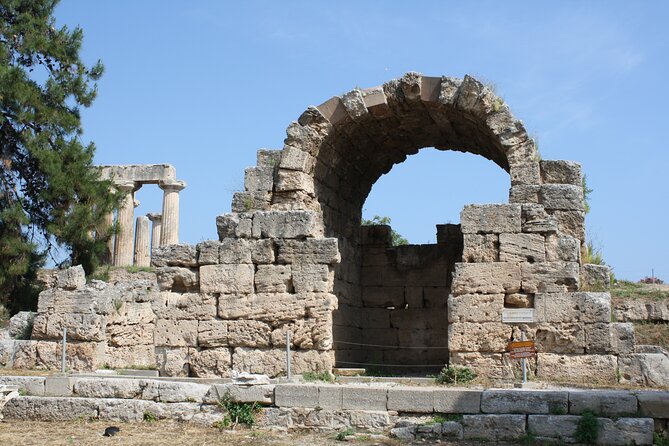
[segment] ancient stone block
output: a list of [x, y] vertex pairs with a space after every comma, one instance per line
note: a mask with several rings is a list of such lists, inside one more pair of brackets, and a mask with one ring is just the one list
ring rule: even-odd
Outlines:
[[[286, 363], [285, 350], [281, 349], [253, 349], [242, 347], [238, 347], [234, 349], [233, 358], [234, 369], [251, 373], [262, 373], [267, 375], [273, 377], [285, 372]], [[291, 353], [292, 369], [293, 373], [298, 374], [310, 371], [314, 371], [319, 372], [325, 370], [331, 370], [334, 364], [334, 353], [330, 351], [307, 350], [305, 351], [294, 351]]]
[[578, 263], [572, 262], [541, 262], [539, 263], [522, 263], [520, 266], [522, 277], [522, 291], [529, 293], [537, 293], [574, 291], [578, 288], [579, 282], [579, 267]]
[[463, 234], [464, 247], [462, 257], [462, 261], [468, 263], [478, 263], [495, 262], [499, 261], [499, 234]]
[[449, 325], [448, 334], [448, 345], [450, 351], [459, 351], [502, 352], [506, 351], [507, 345], [511, 338], [512, 327], [498, 322], [490, 322], [474, 324], [456, 322]]
[[269, 325], [259, 321], [245, 321], [238, 320], [234, 321], [227, 321], [227, 335], [229, 345], [233, 347], [268, 347], [270, 344], [270, 338], [271, 330]]
[[64, 327], [68, 329], [68, 339], [79, 341], [104, 341], [106, 338], [105, 330], [106, 322], [106, 318], [97, 314], [63, 313], [55, 313], [51, 314], [41, 313], [35, 317], [32, 334], [34, 339], [61, 339]]
[[584, 353], [586, 346], [586, 334], [582, 324], [543, 324], [537, 324], [535, 338], [536, 344], [539, 351], [547, 353]]
[[425, 389], [404, 387], [388, 388], [387, 410], [394, 410], [403, 412], [424, 413], [432, 413], [434, 409], [434, 396], [433, 389]]
[[343, 398], [343, 391], [342, 386], [322, 384], [318, 386], [318, 399], [317, 406], [327, 410], [342, 410]]
[[210, 378], [227, 377], [231, 375], [232, 361], [232, 357], [230, 349], [226, 348], [214, 348], [202, 350], [189, 349], [189, 353], [190, 371], [194, 376], [202, 378]]
[[458, 295], [476, 293], [494, 294], [519, 292], [521, 288], [521, 269], [519, 263], [488, 263], [476, 264], [456, 263], [452, 286], [452, 291], [454, 295]]
[[234, 212], [243, 213], [247, 213], [260, 210], [266, 211], [270, 209], [270, 203], [272, 196], [271, 192], [267, 191], [246, 191], [242, 192], [235, 192], [232, 199], [231, 210]]
[[11, 339], [29, 339], [31, 335], [35, 318], [37, 314], [36, 312], [26, 311], [21, 311], [10, 318], [8, 332]]
[[540, 197], [541, 204], [548, 210], [584, 211], [583, 187], [579, 186], [563, 184], [545, 184], [541, 186]]
[[582, 176], [581, 165], [575, 162], [559, 160], [541, 160], [540, 163], [542, 182], [548, 184], [568, 184], [577, 186], [581, 186]]
[[152, 266], [157, 267], [175, 266], [186, 267], [197, 267], [196, 250], [195, 246], [186, 244], [174, 244], [172, 245], [166, 245], [158, 246], [152, 249], [151, 258]]
[[254, 264], [268, 264], [273, 263], [275, 259], [274, 246], [272, 240], [266, 239], [261, 240], [257, 240], [252, 242], [250, 246], [251, 250], [251, 259]]
[[512, 186], [519, 185], [527, 185], [525, 184], [536, 185], [541, 184], [539, 163], [535, 162], [527, 162], [525, 163], [515, 163], [511, 166], [510, 171], [511, 182]]
[[281, 240], [277, 242], [278, 246], [278, 262], [283, 263], [308, 263], [335, 264], [341, 261], [338, 248], [338, 243], [336, 238], [325, 238], [323, 239], [289, 240]]
[[559, 439], [567, 443], [572, 443], [576, 442], [574, 436], [576, 432], [578, 424], [581, 419], [581, 416], [571, 415], [529, 415], [527, 429], [534, 434], [537, 438]]
[[256, 153], [256, 165], [262, 167], [272, 167], [276, 166], [281, 158], [283, 150], [271, 149], [259, 149]]
[[491, 414], [489, 415], [464, 415], [462, 422], [464, 433], [464, 439], [468, 440], [501, 441], [511, 441], [518, 440], [526, 435], [525, 415], [509, 415]]
[[251, 246], [253, 242], [245, 239], [236, 239], [229, 238], [221, 240], [219, 247], [219, 263], [224, 264], [248, 264], [252, 263]]
[[347, 387], [349, 386], [343, 388], [343, 392], [342, 396], [343, 400], [343, 410], [387, 410], [387, 397], [388, 389], [384, 388], [362, 387]]
[[259, 294], [247, 297], [229, 296], [220, 296], [219, 301], [218, 316], [224, 319], [246, 319], [257, 320], [276, 321], [301, 319], [305, 315], [307, 301], [298, 298], [294, 295], [288, 294]]
[[665, 391], [645, 391], [636, 393], [639, 405], [639, 414], [648, 417], [665, 419], [669, 419], [669, 392]]
[[548, 214], [543, 206], [538, 204], [522, 204], [522, 233], [552, 233], [558, 231], [558, 223], [556, 217]]
[[198, 293], [187, 293], [183, 294], [179, 293], [161, 292], [155, 297], [151, 303], [151, 308], [156, 317], [161, 319], [184, 320], [182, 319], [199, 320], [207, 320], [215, 318], [217, 311], [217, 302], [214, 296]]
[[616, 372], [617, 366], [617, 361], [616, 356], [610, 355], [564, 355], [548, 353], [539, 353], [537, 356], [537, 377], [546, 378], [556, 381], [564, 381], [588, 383], [613, 383], [617, 382]]
[[163, 291], [188, 292], [197, 292], [199, 285], [199, 274], [197, 270], [188, 268], [180, 267], [166, 266], [156, 268], [156, 272], [159, 289]]
[[75, 396], [90, 398], [120, 398], [129, 399], [136, 398], [142, 394], [142, 388], [139, 380], [111, 378], [100, 379], [98, 378], [79, 378], [74, 381], [73, 388]]
[[275, 404], [279, 407], [314, 407], [318, 406], [318, 387], [313, 384], [278, 384], [275, 389]]
[[637, 399], [635, 395], [627, 391], [599, 390], [587, 391], [589, 390], [573, 390], [569, 392], [569, 414], [582, 414], [586, 409], [591, 411], [600, 416], [608, 417], [627, 416], [637, 414]]
[[448, 297], [448, 318], [449, 322], [500, 322], [502, 313], [504, 306], [504, 294], [498, 294], [484, 295], [480, 294], [464, 294], [466, 295], [452, 296]]
[[611, 319], [611, 295], [607, 292], [580, 292], [575, 296], [580, 300], [581, 320], [588, 323], [608, 323]]
[[249, 294], [254, 292], [254, 269], [253, 265], [241, 264], [225, 264], [223, 265], [209, 265], [200, 267], [200, 291], [203, 293], [221, 293], [230, 294], [234, 293]]
[[664, 387], [669, 386], [669, 358], [664, 353], [637, 353], [619, 356], [618, 367], [620, 374], [620, 383], [624, 384], [645, 386], [652, 387]]
[[156, 363], [161, 376], [188, 376], [189, 372], [189, 362], [188, 348], [180, 348], [158, 347], [156, 349]]
[[283, 238], [292, 239], [308, 237], [314, 237], [319, 235], [314, 213], [307, 211], [282, 211], [278, 212], [255, 212], [253, 220], [253, 237], [258, 238]]
[[255, 191], [272, 191], [274, 180], [274, 167], [270, 166], [263, 167], [249, 167], [245, 169], [244, 182], [244, 187], [246, 191], [254, 192]]
[[276, 190], [280, 192], [295, 191], [303, 191], [308, 194], [314, 194], [314, 180], [311, 175], [300, 171], [281, 169], [277, 171]]
[[476, 413], [480, 413], [481, 391], [477, 390], [445, 389], [433, 389], [434, 407], [434, 411], [438, 413], [455, 413], [459, 414]]
[[281, 152], [280, 162], [277, 164], [281, 169], [290, 170], [294, 170], [308, 173], [312, 172], [316, 163], [316, 159], [305, 151], [287, 145]]
[[534, 294], [518, 293], [513, 293], [504, 295], [504, 308], [534, 308]]
[[259, 293], [281, 293], [292, 292], [293, 287], [292, 280], [291, 265], [259, 265], [255, 277], [255, 290]]
[[365, 307], [379, 307], [383, 308], [392, 307], [400, 308], [404, 306], [405, 300], [404, 296], [405, 292], [404, 287], [364, 287], [362, 291], [363, 293], [362, 298]]
[[547, 212], [557, 219], [558, 230], [563, 234], [571, 236], [584, 242], [586, 238], [585, 233], [585, 211], [580, 211], [551, 210]]
[[152, 322], [151, 324], [116, 325], [110, 325], [107, 330], [108, 345], [118, 347], [140, 345], [153, 345], [154, 339], [154, 332], [155, 326]]
[[566, 235], [549, 234], [546, 239], [546, 261], [580, 262], [580, 252], [581, 242], [576, 238]]
[[156, 321], [155, 336], [155, 345], [159, 347], [178, 347], [195, 346], [197, 342], [198, 325], [198, 321], [184, 320], [179, 321], [171, 320], [159, 319]]
[[605, 290], [610, 288], [611, 276], [611, 270], [608, 265], [583, 264], [581, 267], [581, 285], [583, 289], [600, 290]]
[[568, 409], [568, 392], [564, 391], [545, 391], [541, 390], [537, 391], [501, 390], [487, 390], [482, 393], [481, 400], [481, 412], [486, 413], [517, 414], [546, 414], [558, 412], [566, 413]]
[[292, 279], [294, 288], [296, 293], [313, 292], [331, 292], [334, 281], [334, 271], [331, 271], [328, 265], [307, 263], [297, 263], [292, 265]]
[[84, 269], [80, 264], [63, 270], [56, 270], [53, 286], [56, 288], [67, 290], [73, 290], [81, 288], [86, 285], [86, 281]]
[[499, 260], [502, 262], [541, 262], [545, 261], [545, 240], [543, 236], [538, 234], [499, 234]]
[[228, 338], [228, 322], [219, 320], [207, 320], [205, 321], [200, 321], [198, 325], [198, 329], [197, 344], [202, 347], [221, 347], [229, 345]]
[[509, 203], [522, 204], [532, 203], [533, 204], [538, 204], [540, 201], [540, 197], [541, 185], [513, 185], [509, 190]]
[[615, 420], [604, 418], [599, 419], [600, 432], [597, 440], [598, 444], [602, 444], [616, 446], [623, 446], [631, 444], [642, 445], [649, 445], [653, 444], [653, 430], [654, 426], [653, 419], [649, 418], [622, 418]]
[[62, 397], [47, 397], [27, 396], [12, 399], [5, 406], [3, 412], [6, 418], [10, 419], [44, 421], [68, 421], [80, 419], [90, 419], [97, 418], [98, 414], [99, 400], [93, 399]]
[[245, 214], [231, 213], [217, 216], [216, 223], [219, 240], [232, 237], [249, 238], [252, 234], [252, 218], [251, 218]]
[[104, 352], [104, 364], [112, 368], [124, 368], [130, 365], [140, 367], [147, 367], [156, 368], [156, 358], [155, 349], [153, 342], [150, 344], [115, 347], [107, 345]]
[[479, 375], [488, 377], [494, 379], [514, 379], [514, 373], [513, 368], [507, 354], [480, 352], [454, 352], [450, 350], [450, 365], [467, 367]]
[[461, 213], [461, 226], [463, 234], [490, 233], [514, 233], [521, 232], [521, 206], [516, 204], [500, 205], [489, 204], [491, 205], [466, 205]]

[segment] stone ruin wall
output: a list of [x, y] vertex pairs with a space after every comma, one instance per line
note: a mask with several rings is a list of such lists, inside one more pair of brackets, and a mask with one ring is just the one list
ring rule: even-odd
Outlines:
[[[519, 339], [521, 329], [537, 342], [538, 357], [530, 361], [533, 374], [553, 379], [596, 377], [604, 381], [635, 380], [655, 352], [636, 348], [631, 324], [611, 323], [610, 294], [583, 291], [581, 285], [608, 274], [595, 266], [582, 267], [580, 253], [585, 238], [584, 209], [580, 165], [564, 161], [540, 161], [534, 143], [500, 98], [475, 79], [432, 78], [410, 73], [381, 87], [353, 91], [309, 109], [289, 126], [282, 151], [259, 150], [257, 166], [246, 170], [244, 191], [233, 195], [232, 212], [216, 218], [219, 240], [192, 245], [166, 245], [154, 250], [152, 260], [156, 276], [130, 282], [78, 284], [74, 289], [54, 288], [43, 292], [30, 343], [14, 349], [13, 360], [28, 358], [21, 365], [47, 365], [64, 325], [72, 332], [72, 367], [153, 365], [167, 375], [226, 376], [232, 369], [276, 376], [285, 372], [285, 332], [291, 331], [294, 371], [327, 370], [347, 362], [375, 362], [379, 353], [363, 349], [354, 350], [339, 341], [367, 340], [380, 323], [372, 316], [403, 303], [410, 314], [414, 288], [422, 288], [422, 306], [404, 320], [410, 342], [429, 343], [435, 329], [448, 347], [449, 364], [464, 365], [492, 378], [513, 378], [514, 367], [506, 352], [508, 341]], [[389, 274], [372, 272], [372, 258], [388, 255], [388, 247], [374, 246], [364, 236], [383, 229], [360, 228], [361, 206], [377, 178], [423, 147], [460, 150], [484, 156], [510, 173], [509, 204], [466, 206], [461, 214], [462, 256], [456, 263], [433, 247], [398, 248], [380, 267]], [[426, 265], [420, 282], [394, 273], [404, 261], [422, 250], [432, 251], [441, 266], [442, 277]], [[504, 308], [534, 307], [536, 324], [502, 324]], [[397, 329], [397, 343], [402, 330], [389, 313], [390, 329]], [[434, 301], [429, 297], [432, 287], [437, 289]], [[394, 305], [374, 307], [380, 301]]]

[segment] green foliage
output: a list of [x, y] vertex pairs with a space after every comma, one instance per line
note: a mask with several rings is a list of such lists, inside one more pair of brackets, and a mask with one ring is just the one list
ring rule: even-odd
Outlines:
[[593, 191], [587, 184], [586, 175], [584, 174], [582, 178], [582, 187], [583, 191], [584, 203], [585, 212], [586, 214], [590, 212], [590, 196]]
[[7, 296], [11, 312], [35, 307], [37, 290], [31, 286], [36, 272], [56, 245], [68, 249], [71, 264], [81, 264], [89, 274], [106, 253], [106, 241], [110, 235], [104, 226], [104, 216], [117, 206], [118, 198], [109, 192], [110, 182], [101, 182], [92, 166], [95, 145], [81, 143], [80, 107], [89, 107], [97, 94], [96, 83], [104, 70], [100, 63], [87, 68], [79, 58], [83, 34], [81, 28], [56, 27], [53, 12], [58, 0], [3, 0], [0, 4], [0, 160], [3, 168], [0, 172], [0, 296]]
[[1, 304], [0, 305], [0, 328], [7, 326], [9, 322], [10, 316], [10, 314], [6, 307]]
[[477, 375], [467, 367], [449, 366], [443, 368], [434, 380], [439, 384], [465, 384], [470, 382], [474, 380]]
[[533, 433], [529, 432], [527, 432], [524, 436], [519, 439], [519, 443], [522, 445], [529, 446], [534, 446], [538, 444], [537, 441], [536, 437]]
[[660, 446], [669, 446], [669, 436], [667, 432], [661, 432], [663, 433], [655, 432], [654, 431], [653, 438], [653, 445]]
[[125, 268], [128, 273], [135, 274], [141, 272], [151, 272], [154, 270], [150, 267], [133, 265], [125, 267]]
[[582, 415], [577, 424], [577, 428], [574, 437], [578, 443], [589, 444], [594, 444], [596, 441], [599, 434], [599, 422], [594, 412], [587, 409], [583, 411]]
[[143, 416], [143, 421], [148, 423], [152, 423], [157, 421], [157, 419], [156, 415], [149, 411], [144, 411]]
[[[391, 218], [386, 216], [383, 217], [376, 215], [371, 219], [362, 219], [362, 225], [391, 225]], [[408, 245], [409, 241], [391, 228], [391, 236], [392, 246]]]
[[553, 415], [565, 415], [567, 412], [565, 408], [561, 405], [556, 404], [554, 405], [550, 405], [549, 408], [549, 413]]
[[461, 414], [437, 414], [432, 417], [432, 419], [434, 423], [455, 422], [459, 422], [463, 420], [463, 415]]
[[256, 424], [256, 415], [260, 410], [260, 406], [257, 402], [249, 403], [237, 402], [233, 401], [229, 392], [218, 402], [218, 406], [226, 411], [226, 416], [219, 422], [220, 426], [215, 426], [223, 429], [231, 427], [233, 428], [239, 424], [242, 424], [251, 427]]
[[583, 254], [582, 262], [585, 264], [589, 264], [606, 265], [601, 252], [601, 249], [595, 247], [592, 241], [588, 241], [585, 246]]
[[95, 269], [95, 271], [87, 276], [87, 281], [96, 280], [100, 280], [106, 282], [110, 281], [110, 276], [111, 268], [108, 264]]
[[355, 434], [355, 431], [351, 428], [347, 428], [337, 434], [335, 438], [338, 441], [346, 441], [346, 437], [350, 436]]
[[323, 371], [321, 372], [306, 372], [302, 374], [302, 379], [309, 382], [314, 381], [334, 382], [334, 376], [328, 371]]

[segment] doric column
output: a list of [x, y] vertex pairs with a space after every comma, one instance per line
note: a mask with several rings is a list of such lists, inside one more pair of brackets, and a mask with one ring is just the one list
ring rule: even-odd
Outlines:
[[163, 203], [161, 236], [160, 241], [160, 245], [179, 244], [179, 192], [186, 187], [186, 183], [182, 181], [171, 181], [169, 182], [160, 182], [159, 186], [164, 192]]
[[136, 219], [135, 241], [134, 256], [134, 264], [139, 267], [146, 267], [150, 266], [150, 254], [149, 223], [149, 219], [145, 216], [141, 216]]
[[134, 201], [134, 193], [135, 187], [134, 182], [126, 182], [128, 183], [115, 184], [115, 187], [124, 197], [118, 210], [117, 225], [117, 230], [115, 240], [113, 266], [132, 266], [133, 262], [133, 233]]
[[151, 221], [152, 225], [151, 247], [151, 251], [160, 245], [161, 232], [162, 224], [162, 214], [158, 213], [148, 213], [147, 216], [150, 221]]
[[103, 221], [103, 227], [101, 231], [101, 236], [109, 236], [109, 239], [107, 241], [107, 247], [104, 260], [104, 263], [111, 264], [113, 260], [114, 246], [114, 234], [110, 234], [113, 226], [114, 220], [114, 215], [111, 211], [110, 213], [106, 214]]

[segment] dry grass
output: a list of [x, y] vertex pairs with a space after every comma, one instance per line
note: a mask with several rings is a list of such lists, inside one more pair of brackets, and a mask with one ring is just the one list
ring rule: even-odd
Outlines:
[[658, 345], [667, 349], [669, 349], [669, 323], [635, 323], [634, 326], [636, 343], [639, 345]]
[[610, 291], [613, 305], [631, 300], [642, 299], [650, 301], [669, 299], [669, 285], [647, 284], [638, 283], [620, 280], [613, 284]]
[[[336, 433], [286, 433], [263, 430], [248, 430], [226, 431], [185, 423], [170, 422], [144, 423], [118, 423], [97, 421], [93, 422], [41, 422], [7, 421], [0, 424], [0, 445], [14, 445], [37, 446], [49, 445], [58, 446], [120, 445], [127, 446], [162, 446], [167, 445], [192, 446], [232, 445], [237, 446], [307, 446], [320, 445], [329, 446], [342, 445], [343, 443], [335, 440]], [[362, 437], [351, 443], [363, 446], [380, 445], [395, 446], [399, 444], [395, 439], [375, 439]], [[107, 426], [118, 426], [120, 431], [115, 437], [102, 437], [104, 431]]]

